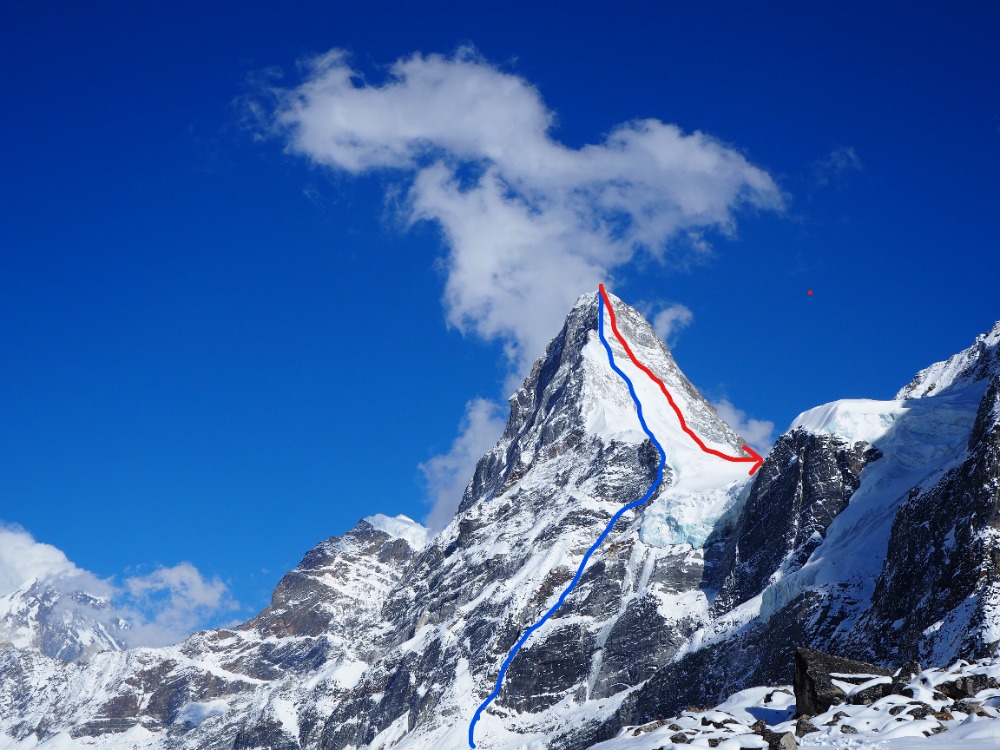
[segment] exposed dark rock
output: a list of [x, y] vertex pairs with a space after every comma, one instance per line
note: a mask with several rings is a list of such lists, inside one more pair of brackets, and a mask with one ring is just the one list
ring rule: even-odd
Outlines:
[[921, 719], [925, 718], [929, 715], [933, 714], [933, 708], [923, 703], [918, 703], [912, 705], [912, 706], [908, 712], [908, 715], [915, 719]]
[[882, 698], [894, 692], [892, 682], [887, 681], [877, 683], [871, 686], [852, 693], [848, 696], [848, 702], [854, 705], [869, 705]]
[[978, 712], [982, 705], [980, 701], [969, 699], [957, 700], [952, 706], [952, 710], [961, 712], [967, 714], [974, 714]]
[[791, 732], [775, 732], [765, 727], [761, 733], [763, 738], [768, 744], [768, 750], [795, 750], [798, 746], [795, 734]]
[[780, 437], [757, 474], [734, 534], [730, 538], [723, 559], [716, 567], [723, 575], [720, 591], [713, 605], [713, 612], [720, 614], [760, 593], [777, 570], [786, 575], [798, 569], [821, 542], [830, 523], [846, 506], [860, 483], [859, 474], [866, 464], [879, 458], [881, 454], [861, 442], [852, 446], [836, 438], [797, 430]]
[[812, 722], [808, 716], [800, 716], [796, 721], [795, 734], [797, 737], [801, 737], [807, 734], [819, 731], [819, 728]]
[[910, 683], [912, 679], [922, 671], [921, 666], [918, 661], [910, 661], [893, 674], [891, 686], [891, 693], [900, 694], [903, 688]]
[[[832, 675], [838, 675], [838, 679], [845, 679], [839, 675], [892, 675], [889, 671], [879, 666], [841, 657], [830, 655], [817, 650], [800, 647], [796, 650], [795, 661], [794, 686], [797, 708], [800, 715], [814, 715], [825, 712], [832, 706], [846, 701], [846, 693], [832, 682]], [[868, 678], [858, 678], [859, 683]]]
[[564, 692], [573, 688], [585, 679], [590, 666], [590, 656], [594, 649], [593, 637], [579, 625], [569, 625], [561, 628], [550, 634], [542, 648], [533, 649], [527, 646], [508, 672], [502, 694], [502, 702], [518, 711], [537, 710], [552, 705], [562, 699]]
[[824, 723], [824, 726], [832, 726], [837, 723], [842, 719], [848, 717], [848, 714], [844, 712], [835, 712], [832, 718], [828, 721]]
[[954, 680], [941, 683], [936, 686], [939, 691], [952, 700], [960, 700], [968, 698], [974, 698], [981, 690], [1000, 688], [1000, 684], [994, 678], [980, 674], [967, 675]]
[[249, 729], [242, 729], [237, 733], [233, 745], [233, 750], [300, 750], [300, 743], [288, 733], [282, 724], [275, 720], [262, 720]]

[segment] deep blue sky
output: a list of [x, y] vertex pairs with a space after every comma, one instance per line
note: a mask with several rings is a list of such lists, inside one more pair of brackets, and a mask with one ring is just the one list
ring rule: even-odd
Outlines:
[[[598, 141], [617, 123], [648, 116], [723, 139], [772, 175], [789, 199], [785, 213], [743, 214], [733, 239], [714, 237], [714, 260], [686, 271], [646, 260], [621, 273], [616, 291], [625, 301], [679, 301], [695, 313], [674, 350], [683, 369], [701, 389], [783, 429], [799, 411], [841, 397], [889, 398], [917, 370], [960, 349], [1000, 317], [1000, 189], [1000, 4], [635, 2], [614, 8], [606, 3], [275, 3], [236, 3], [5, 3], [0, 10], [0, 60], [4, 101], [0, 241], [0, 518], [61, 549], [80, 566], [107, 577], [187, 560], [227, 581], [247, 614], [266, 603], [271, 588], [311, 545], [373, 512], [426, 514], [418, 463], [448, 449], [469, 398], [496, 395], [505, 372], [499, 348], [445, 327], [441, 240], [431, 224], [405, 231], [384, 204], [392, 175], [340, 176], [285, 153], [279, 139], [259, 140], [244, 124], [240, 104], [267, 70], [280, 69], [288, 86], [299, 80], [295, 61], [340, 46], [375, 81], [397, 57], [474, 45], [486, 60], [536, 85], [558, 121], [553, 136], [572, 148]], [[849, 149], [860, 167], [830, 171], [831, 154]]]

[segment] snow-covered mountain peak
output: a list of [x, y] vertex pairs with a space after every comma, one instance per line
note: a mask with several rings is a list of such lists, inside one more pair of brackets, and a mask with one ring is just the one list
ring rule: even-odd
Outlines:
[[415, 551], [419, 551], [426, 547], [431, 533], [428, 528], [402, 514], [392, 517], [380, 513], [366, 517], [362, 520], [378, 530], [383, 531], [393, 537], [405, 540]]
[[[496, 496], [513, 480], [521, 476], [538, 460], [578, 449], [594, 440], [603, 445], [643, 445], [649, 443], [624, 379], [609, 365], [608, 352], [599, 335], [600, 294], [592, 291], [579, 297], [560, 331], [534, 365], [524, 383], [510, 398], [510, 417], [500, 442], [480, 461], [459, 510]], [[680, 369], [669, 350], [640, 313], [609, 292], [617, 329], [638, 361], [660, 379], [671, 394], [688, 425], [710, 448], [741, 457], [744, 442], [716, 413]], [[746, 468], [707, 456], [682, 429], [680, 419], [669, 403], [660, 385], [634, 363], [615, 333], [609, 312], [605, 309], [603, 331], [617, 367], [629, 377], [641, 401], [646, 422], [666, 453], [670, 477], [686, 474], [691, 478], [699, 476], [711, 486], [719, 485], [716, 469], [726, 474], [725, 483], [747, 473]]]
[[[709, 446], [731, 455], [740, 455], [744, 442], [717, 414], [714, 409], [684, 374], [667, 346], [656, 334], [651, 325], [639, 311], [609, 293], [618, 330], [639, 362], [649, 369], [664, 385], [679, 409], [688, 427]], [[635, 364], [615, 335], [612, 327], [610, 314], [605, 311], [605, 336], [611, 345], [616, 363], [631, 380], [643, 405], [644, 414], [650, 418], [650, 426], [662, 444], [666, 441], [679, 448], [693, 451], [696, 459], [705, 454], [687, 434], [680, 430], [680, 419], [669, 403], [661, 387]], [[668, 463], [672, 453], [668, 450]]]
[[896, 399], [907, 399], [938, 395], [947, 390], [979, 381], [991, 375], [1000, 374], [1000, 321], [997, 321], [991, 330], [978, 336], [970, 347], [940, 362], [934, 364], [917, 373], [913, 380], [896, 394]]
[[355, 631], [375, 617], [385, 595], [399, 577], [400, 571], [416, 553], [419, 545], [426, 546], [428, 533], [425, 528], [405, 516], [390, 517], [378, 514], [361, 521], [348, 532], [323, 541], [307, 552], [298, 566], [284, 576], [273, 593], [271, 605], [241, 627], [245, 630], [255, 630], [262, 634], [304, 636], [316, 636], [323, 633], [345, 640]]
[[33, 579], [0, 598], [0, 643], [9, 643], [19, 648], [36, 651], [50, 657], [68, 661], [84, 660], [102, 651], [117, 651], [126, 648], [129, 624], [116, 613], [107, 597], [87, 591], [82, 582], [74, 577]]

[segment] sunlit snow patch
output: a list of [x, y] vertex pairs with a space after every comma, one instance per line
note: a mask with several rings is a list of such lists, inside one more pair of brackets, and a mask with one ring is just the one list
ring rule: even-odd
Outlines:
[[401, 514], [394, 517], [390, 517], [383, 514], [376, 514], [362, 519], [373, 527], [394, 537], [404, 539], [415, 550], [420, 551], [427, 545], [430, 535], [429, 529], [406, 516]]
[[888, 432], [896, 422], [907, 410], [907, 401], [883, 401], [867, 399], [843, 399], [814, 408], [800, 414], [793, 422], [789, 429], [802, 429], [815, 434], [826, 434], [838, 436], [850, 442], [863, 441], [869, 443], [874, 443]]

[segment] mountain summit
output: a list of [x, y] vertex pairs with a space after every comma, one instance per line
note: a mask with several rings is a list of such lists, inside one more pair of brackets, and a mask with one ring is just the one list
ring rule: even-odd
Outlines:
[[[657, 382], [634, 364], [614, 335], [596, 293], [581, 296], [559, 332], [510, 401], [510, 418], [498, 444], [479, 461], [453, 521], [435, 537], [406, 517], [369, 516], [352, 530], [318, 544], [278, 585], [270, 607], [242, 626], [198, 633], [168, 649], [103, 650], [81, 664], [41, 652], [30, 637], [0, 648], [0, 728], [18, 750], [61, 734], [108, 748], [271, 748], [451, 750], [468, 747], [470, 719], [492, 690], [516, 642], [562, 599], [562, 603], [519, 649], [475, 731], [476, 747], [492, 750], [527, 748], [577, 750], [613, 738], [630, 748], [631, 727], [669, 717], [685, 706], [711, 704], [752, 685], [789, 682], [797, 645], [885, 664], [993, 656], [1000, 641], [996, 522], [1000, 493], [1000, 325], [957, 356], [924, 371], [892, 401], [846, 400], [804, 411], [778, 440], [758, 472], [705, 452], [683, 428]], [[664, 383], [693, 433], [719, 455], [740, 456], [744, 443], [684, 376], [671, 354], [639, 313], [609, 294], [620, 333], [639, 361]], [[621, 514], [568, 592], [585, 554], [620, 509], [647, 494], [664, 460], [663, 477], [646, 502]], [[626, 377], [664, 457], [642, 427]]]

